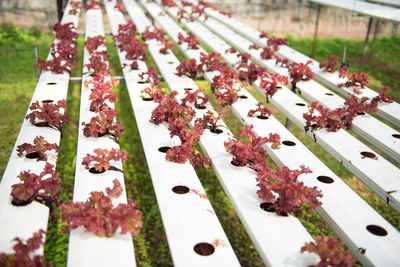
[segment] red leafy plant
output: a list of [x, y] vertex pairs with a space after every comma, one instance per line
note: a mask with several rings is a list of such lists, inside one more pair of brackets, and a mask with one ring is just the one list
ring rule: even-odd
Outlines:
[[315, 239], [317, 243], [311, 242], [306, 243], [301, 249], [301, 253], [307, 252], [314, 253], [318, 254], [320, 258], [320, 262], [315, 266], [318, 267], [332, 266], [335, 267], [350, 267], [355, 266], [356, 260], [352, 255], [350, 249], [346, 249], [344, 243], [335, 238], [321, 235], [317, 235]]
[[272, 149], [278, 149], [280, 145], [280, 136], [277, 134], [270, 134], [269, 137], [257, 137], [252, 130], [254, 125], [246, 125], [245, 128], [240, 130], [239, 136], [248, 138], [248, 143], [242, 140], [232, 139], [229, 140], [224, 143], [225, 148], [227, 152], [233, 155], [232, 164], [236, 166], [244, 166], [248, 165], [254, 167], [260, 164], [265, 163], [266, 159], [266, 153], [262, 146], [267, 143], [272, 143]]
[[89, 96], [90, 104], [90, 111], [98, 112], [102, 111], [104, 106], [107, 106], [106, 101], [113, 103], [117, 102], [118, 96], [113, 93], [113, 88], [120, 82], [112, 77], [105, 81], [106, 76], [105, 73], [98, 73], [95, 78], [85, 82], [85, 87], [91, 89], [91, 92]]
[[270, 59], [275, 58], [275, 53], [270, 47], [266, 46], [262, 49], [262, 52], [260, 54], [261, 58], [265, 60], [269, 60]]
[[206, 7], [202, 5], [198, 5], [192, 4], [190, 5], [191, 9], [191, 16], [196, 17], [194, 18], [199, 18], [203, 17], [204, 19], [204, 21], [208, 19], [208, 17], [205, 12], [205, 9]]
[[163, 0], [161, 1], [162, 5], [169, 7], [176, 7], [177, 5], [174, 0]]
[[117, 2], [114, 6], [114, 8], [118, 10], [119, 12], [123, 13], [127, 12], [126, 11], [122, 2]]
[[103, 47], [106, 48], [107, 44], [104, 36], [100, 35], [99, 35], [92, 37], [88, 37], [84, 44], [85, 48], [87, 49], [90, 54], [95, 53], [99, 47]]
[[122, 170], [114, 166], [111, 166], [110, 161], [114, 161], [116, 162], [121, 160], [126, 162], [127, 158], [127, 151], [122, 151], [118, 149], [113, 148], [110, 150], [98, 148], [93, 151], [95, 155], [87, 154], [83, 159], [82, 163], [86, 168], [92, 172], [97, 173], [102, 173], [108, 170], [118, 171], [122, 172]]
[[56, 33], [56, 34], [55, 38], [59, 40], [65, 40], [76, 41], [79, 35], [78, 34], [75, 30], [74, 24], [71, 22], [62, 24], [59, 22], [57, 22], [53, 27], [53, 28]]
[[60, 208], [62, 213], [61, 217], [62, 221], [67, 223], [64, 230], [68, 232], [81, 226], [100, 237], [112, 237], [120, 227], [122, 234], [130, 233], [132, 237], [136, 236], [139, 232], [143, 224], [141, 220], [142, 212], [137, 209], [137, 205], [130, 198], [127, 205], [122, 203], [115, 207], [113, 205], [112, 200], [121, 196], [123, 190], [119, 182], [116, 178], [113, 182], [114, 186], [113, 188], [105, 188], [106, 194], [101, 191], [94, 191], [90, 193], [89, 199], [84, 202], [74, 202], [70, 199], [67, 204], [62, 204]]
[[230, 49], [225, 50], [225, 53], [229, 54], [230, 53], [236, 53], [237, 52], [235, 48], [233, 47], [228, 48]]
[[111, 70], [108, 63], [109, 60], [107, 52], [96, 52], [91, 54], [89, 59], [89, 63], [84, 65], [88, 70], [90, 73], [91, 71], [93, 75], [97, 75], [99, 73], [105, 73], [109, 74]]
[[[264, 89], [266, 94], [267, 98], [266, 97], [268, 103], [269, 102], [269, 98], [268, 97], [272, 97], [277, 91], [279, 89], [283, 86], [280, 86], [283, 85], [287, 85], [288, 81], [288, 79], [286, 76], [280, 75], [276, 73], [271, 75], [266, 74], [268, 73], [263, 73], [260, 77], [260, 88]], [[282, 85], [277, 85], [279, 83]]]
[[173, 42], [166, 39], [164, 39], [161, 41], [163, 45], [163, 47], [159, 49], [159, 52], [163, 54], [167, 54], [169, 53], [168, 50], [170, 50], [174, 47], [174, 43]]
[[81, 2], [79, 1], [70, 1], [70, 5], [71, 7], [69, 11], [69, 14], [76, 15], [79, 11], [81, 8]]
[[279, 46], [283, 45], [287, 45], [288, 43], [288, 39], [280, 38], [269, 38], [267, 41], [267, 45], [272, 48], [275, 53], [279, 48]]
[[142, 80], [142, 82], [146, 83], [149, 82], [156, 84], [160, 83], [159, 82], [158, 74], [157, 73], [154, 67], [148, 67], [147, 71], [145, 72], [140, 73], [139, 76]]
[[27, 266], [44, 267], [48, 266], [50, 267], [54, 265], [50, 264], [46, 264], [44, 255], [34, 255], [35, 251], [44, 245], [43, 239], [46, 232], [42, 229], [37, 232], [33, 234], [34, 235], [25, 241], [25, 242], [18, 237], [14, 239], [16, 243], [13, 247], [14, 254], [7, 254], [3, 252], [0, 253], [0, 266], [7, 267]]
[[200, 44], [199, 42], [193, 34], [191, 33], [186, 37], [184, 37], [182, 33], [178, 33], [178, 44], [180, 45], [184, 43], [186, 43], [188, 47], [186, 48], [188, 49], [192, 49], [196, 50], [199, 49]]
[[[47, 102], [43, 102], [41, 106], [39, 101], [33, 102], [29, 108], [32, 112], [26, 115], [26, 119], [32, 124], [39, 127], [49, 127], [60, 131], [62, 138], [63, 134], [62, 129], [70, 120], [67, 114], [66, 115], [67, 107], [66, 100], [60, 100], [55, 104]], [[62, 109], [63, 113], [60, 112], [60, 109]]]
[[107, 106], [103, 106], [102, 111], [98, 115], [91, 118], [90, 122], [87, 123], [83, 122], [82, 124], [84, 127], [83, 132], [84, 136], [89, 137], [94, 137], [96, 138], [104, 136], [108, 136], [118, 144], [118, 138], [122, 136], [124, 132], [124, 130], [121, 123], [116, 122], [116, 116], [117, 114], [115, 109], [110, 108]]
[[102, 3], [98, 1], [93, 0], [89, 0], [91, 1], [88, 1], [88, 3], [86, 3], [85, 7], [85, 11], [87, 11], [91, 9], [101, 9], [102, 5]]
[[378, 102], [393, 103], [394, 99], [395, 101], [395, 96], [387, 96], [387, 94], [388, 88], [383, 88], [382, 90], [378, 90], [379, 95], [375, 97], [374, 97], [372, 101]]
[[208, 96], [203, 88], [198, 88], [198, 89], [193, 92], [193, 93], [189, 90], [185, 89], [185, 96], [181, 101], [181, 105], [185, 106], [187, 103], [188, 102], [194, 104], [195, 107], [199, 109], [203, 109], [205, 108], [205, 104], [209, 101], [209, 96]]
[[296, 88], [296, 84], [300, 81], [306, 81], [310, 80], [314, 78], [314, 74], [311, 70], [311, 69], [308, 65], [312, 63], [311, 59], [306, 64], [302, 63], [298, 63], [294, 62], [289, 65], [289, 74], [291, 79], [292, 89], [295, 93]]
[[329, 57], [328, 55], [328, 62], [321, 62], [319, 65], [320, 68], [323, 69], [324, 72], [328, 72], [332, 73], [336, 71], [337, 71], [337, 67], [338, 57], [334, 55], [330, 55]]
[[[162, 41], [164, 38], [163, 30], [161, 29], [160, 28], [147, 26], [145, 30], [141, 35], [143, 40], [146, 41], [154, 39], [160, 41]], [[151, 29], [152, 28], [154, 29]]]
[[198, 71], [197, 63], [195, 59], [191, 59], [189, 60], [182, 60], [175, 70], [177, 70], [177, 74], [178, 76], [182, 76], [184, 75], [192, 79], [195, 79], [197, 75], [197, 69]]
[[269, 38], [269, 34], [265, 31], [261, 31], [259, 37], [262, 38]]
[[22, 183], [12, 185], [11, 195], [12, 197], [12, 204], [16, 206], [22, 206], [27, 205], [34, 201], [44, 204], [49, 207], [50, 211], [52, 212], [53, 218], [56, 218], [55, 211], [52, 206], [59, 201], [58, 193], [62, 182], [59, 178], [59, 174], [54, 171], [54, 167], [51, 163], [46, 162], [44, 169], [39, 175], [32, 173], [28, 170], [29, 171], [22, 171], [18, 176]]
[[347, 66], [343, 66], [340, 70], [339, 73], [339, 77], [341, 78], [345, 78], [349, 76], [350, 76], [349, 71]]
[[267, 71], [266, 70], [265, 68], [256, 66], [254, 63], [242, 63], [238, 65], [239, 75], [239, 79], [242, 81], [247, 81], [250, 83], [251, 83], [255, 82], [258, 78], [260, 76]]
[[306, 187], [303, 182], [300, 182], [296, 179], [302, 174], [312, 173], [311, 170], [303, 166], [300, 166], [300, 170], [292, 170], [285, 166], [278, 169], [275, 172], [264, 164], [264, 166], [258, 165], [257, 180], [259, 189], [257, 192], [258, 196], [264, 201], [272, 204], [266, 209], [269, 211], [274, 211], [279, 215], [291, 214], [297, 216], [301, 213], [300, 208], [309, 202], [310, 210], [313, 210], [317, 207], [323, 205], [319, 200], [322, 196], [322, 194], [317, 187]]
[[166, 93], [164, 88], [161, 88], [156, 85], [153, 83], [151, 83], [150, 86], [145, 88], [141, 90], [141, 96], [143, 100], [154, 100], [154, 98], [156, 102], [160, 101], [160, 100], [163, 96]]
[[339, 84], [338, 86], [341, 87], [346, 86], [344, 87], [349, 87], [353, 86], [353, 92], [357, 94], [361, 94], [360, 88], [361, 89], [365, 88], [365, 86], [369, 81], [370, 80], [367, 74], [363, 73], [352, 73], [352, 75], [347, 74], [346, 79], [347, 77], [347, 81], [343, 84]]
[[249, 50], [253, 50], [251, 49], [255, 50], [259, 49], [259, 46], [255, 43], [253, 43], [253, 44], [249, 46]]
[[259, 114], [257, 116], [258, 118], [267, 119], [270, 115], [271, 117], [272, 111], [265, 107], [264, 106], [262, 102], [259, 102], [256, 109], [253, 109], [249, 110], [248, 115], [249, 117], [253, 117], [255, 114]]
[[210, 129], [210, 131], [217, 134], [222, 133], [222, 130], [218, 129], [219, 126], [222, 126], [220, 125], [218, 125], [218, 121], [222, 120], [223, 118], [223, 114], [221, 113], [216, 114], [210, 110], [208, 110], [203, 116], [202, 118], [198, 118], [196, 121], [199, 123], [201, 123], [204, 129]]
[[55, 143], [50, 143], [45, 140], [43, 136], [36, 136], [33, 141], [33, 144], [25, 143], [22, 144], [18, 146], [16, 150], [18, 152], [17, 156], [22, 157], [24, 152], [26, 153], [26, 157], [29, 158], [37, 158], [38, 161], [42, 160], [47, 161], [47, 157], [46, 152], [52, 150], [54, 150], [57, 154], [60, 150], [59, 146]]

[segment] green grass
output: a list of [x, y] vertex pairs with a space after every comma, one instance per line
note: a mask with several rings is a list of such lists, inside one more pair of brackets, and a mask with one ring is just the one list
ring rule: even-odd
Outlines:
[[[36, 71], [31, 67], [34, 63], [34, 46], [39, 47], [39, 56], [46, 57], [53, 37], [36, 31], [24, 32], [12, 27], [0, 28], [0, 53], [2, 61], [8, 63], [0, 65], [0, 128], [1, 132], [0, 145], [0, 173], [3, 173], [36, 85]], [[143, 212], [143, 227], [139, 235], [134, 238], [137, 266], [172, 266], [172, 260], [146, 161], [126, 85], [122, 83], [115, 89], [120, 99], [116, 106], [118, 113], [118, 120], [123, 122], [125, 134], [120, 140], [121, 148], [128, 151], [128, 161], [123, 165], [128, 198], [133, 198]], [[237, 256], [243, 266], [262, 266], [263, 264], [213, 171], [200, 169], [196, 171]], [[69, 85], [68, 97], [68, 113], [72, 122], [66, 126], [60, 145], [61, 149], [58, 159], [57, 169], [63, 182], [59, 197], [63, 203], [72, 198], [74, 181], [80, 100], [80, 84]], [[373, 207], [398, 229], [400, 228], [400, 215], [389, 207], [349, 172], [345, 169], [300, 129], [293, 125], [291, 131], [299, 139], [331, 169], [356, 191]], [[377, 39], [373, 61], [380, 62], [379, 66], [366, 67], [365, 71], [373, 78], [370, 86], [375, 89], [385, 86], [392, 86], [391, 93], [398, 96], [399, 74], [398, 63], [394, 60], [399, 53], [399, 37], [394, 39], [386, 38]], [[58, 266], [65, 266], [68, 252], [68, 235], [62, 231], [62, 225], [59, 217], [56, 223], [50, 220], [45, 250], [46, 260]], [[333, 39], [331, 40], [318, 40], [316, 59], [325, 60], [329, 54], [340, 55], [343, 44], [348, 43], [348, 57], [354, 71], [358, 70], [357, 64], [360, 54], [358, 50], [363, 43], [346, 40]], [[310, 212], [304, 207], [300, 220], [313, 236], [321, 233], [334, 236], [332, 231], [316, 212]], [[119, 60], [111, 39], [107, 37], [111, 66], [115, 75], [122, 75]], [[228, 108], [224, 108], [225, 122], [236, 136], [242, 125]], [[311, 51], [311, 39], [295, 40], [289, 36], [292, 47], [307, 54]], [[82, 50], [83, 36], [78, 39], [80, 52], [77, 59], [77, 72], [71, 76], [80, 76], [82, 67]], [[198, 85], [206, 89], [211, 96], [211, 102], [217, 110], [222, 110], [215, 98], [210, 92], [208, 83], [204, 81], [197, 81]], [[284, 124], [286, 118], [269, 104], [275, 117]], [[258, 100], [263, 101], [263, 97], [254, 90], [250, 91]], [[155, 67], [154, 61], [149, 56], [148, 65]], [[183, 59], [183, 55], [175, 48], [178, 58]], [[166, 86], [164, 82], [160, 86]]]

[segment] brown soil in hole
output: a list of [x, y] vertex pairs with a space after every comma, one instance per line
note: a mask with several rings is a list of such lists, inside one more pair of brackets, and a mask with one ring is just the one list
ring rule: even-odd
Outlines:
[[213, 254], [215, 250], [214, 246], [211, 245], [211, 244], [203, 242], [204, 243], [199, 243], [194, 246], [194, 251], [198, 254], [203, 256], [207, 256]]
[[188, 187], [181, 185], [180, 185], [173, 187], [172, 190], [174, 193], [179, 194], [185, 194], [189, 192], [190, 191]]
[[26, 158], [33, 159], [38, 159], [38, 161], [41, 157], [40, 153], [36, 152], [32, 152], [27, 154], [26, 153]]

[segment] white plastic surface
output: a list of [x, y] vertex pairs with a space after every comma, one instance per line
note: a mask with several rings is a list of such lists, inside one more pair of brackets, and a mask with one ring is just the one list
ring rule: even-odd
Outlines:
[[[89, 81], [92, 77], [87, 74], [82, 77], [80, 115], [78, 137], [78, 144], [76, 162], [73, 200], [82, 202], [88, 199], [91, 191], [104, 191], [108, 187], [113, 187], [113, 180], [117, 178], [123, 188], [123, 192], [119, 198], [113, 199], [113, 203], [116, 207], [120, 203], [127, 203], [123, 173], [116, 171], [109, 170], [100, 174], [91, 174], [82, 164], [83, 158], [88, 154], [94, 154], [93, 150], [97, 148], [108, 149], [119, 149], [119, 145], [111, 139], [107, 137], [94, 138], [84, 136], [82, 122], [88, 123], [92, 117], [98, 115], [90, 110], [90, 89], [84, 86], [85, 81]], [[93, 233], [86, 231], [82, 226], [70, 232], [70, 236], [67, 266], [136, 266], [132, 238], [129, 233], [122, 235], [116, 232], [115, 236], [109, 238], [97, 236]], [[91, 10], [86, 11], [86, 38], [104, 34], [101, 10]], [[90, 54], [85, 48], [84, 55], [84, 65], [89, 63]], [[122, 170], [122, 164], [119, 160], [118, 162], [111, 162], [112, 165]], [[99, 47], [99, 52], [106, 47]], [[112, 108], [114, 106], [109, 103]]]
[[[149, 122], [152, 110], [158, 105], [150, 101], [143, 101], [139, 92], [150, 85], [146, 83], [138, 83], [141, 79], [138, 74], [147, 70], [146, 64], [138, 59], [139, 69], [131, 71], [127, 68], [123, 68], [125, 78], [135, 115], [157, 199], [173, 260], [175, 266], [239, 266], [239, 263], [210, 203], [206, 197], [204, 190], [193, 168], [189, 163], [181, 164], [170, 162], [165, 159], [165, 154], [157, 150], [164, 146], [174, 147], [180, 143], [178, 138], [170, 138], [166, 122], [158, 125]], [[117, 34], [118, 24], [125, 24], [125, 19], [120, 12], [112, 8], [114, 2], [106, 3], [106, 9], [109, 16], [113, 34]], [[218, 245], [214, 245], [215, 251], [211, 256], [202, 256], [195, 253], [193, 249], [195, 245], [204, 242]], [[185, 194], [177, 194], [173, 192], [172, 188], [179, 185], [186, 186], [191, 190]], [[121, 63], [127, 62], [123, 53], [118, 51]]]
[[[331, 88], [343, 96], [347, 98], [348, 94], [353, 92], [353, 87], [338, 87], [341, 84], [347, 81], [343, 78], [339, 78], [339, 71], [332, 73], [325, 72], [319, 68], [319, 62], [283, 44], [276, 53], [279, 57], [288, 59], [292, 62], [300, 62], [305, 63], [310, 60], [312, 61], [310, 67], [314, 73], [316, 78], [317, 79]], [[206, 13], [210, 16], [224, 23], [253, 42], [262, 47], [266, 46], [268, 38], [260, 38], [260, 34], [261, 32], [247, 25], [232, 18], [225, 16], [214, 10], [207, 8]], [[400, 104], [396, 102], [391, 103], [379, 103], [378, 108], [377, 115], [383, 118], [387, 121], [399, 127], [400, 127]], [[359, 98], [366, 96], [367, 97], [372, 98], [378, 95], [377, 92], [367, 87], [361, 90], [361, 94], [354, 94]]]
[[[257, 102], [245, 91], [240, 93], [246, 94], [249, 98], [240, 100], [232, 106], [232, 110], [238, 115], [241, 121], [247, 119], [245, 123], [252, 123], [255, 127], [255, 132], [262, 136], [266, 136], [271, 132], [276, 132], [280, 134], [283, 140], [290, 140], [297, 144], [293, 147], [283, 147], [278, 150], [273, 150], [269, 149], [269, 154], [279, 166], [286, 165], [292, 168], [296, 168], [303, 163], [312, 169], [315, 172], [301, 178], [308, 186], [318, 185], [324, 193], [323, 205], [318, 211], [337, 233], [347, 244], [364, 265], [391, 265], [395, 266], [399, 260], [397, 258], [399, 254], [399, 245], [393, 245], [400, 242], [400, 236], [397, 230], [387, 222], [348, 187], [314, 156], [280, 124], [278, 123], [274, 124], [273, 117], [261, 122], [257, 119], [253, 118], [246, 118], [249, 107]], [[371, 224], [376, 224], [381, 226], [386, 229], [390, 229], [390, 233], [383, 238], [373, 235], [366, 230], [366, 226]], [[166, 31], [172, 36], [178, 35], [172, 28], [173, 28], [164, 16], [155, 17], [160, 25], [164, 26]], [[328, 176], [334, 179], [334, 183], [330, 184], [324, 184], [315, 179], [318, 175], [323, 175]], [[147, 9], [153, 16], [159, 13], [159, 9], [153, 4], [145, 4]], [[206, 73], [205, 76], [209, 82], [212, 78], [211, 73]], [[366, 253], [362, 255], [358, 250], [362, 248], [366, 248]], [[195, 29], [187, 23], [183, 23], [189, 30]], [[204, 39], [211, 40], [211, 35], [207, 35]], [[186, 52], [191, 50], [182, 50]]]
[[[29, 170], [33, 173], [37, 174], [41, 173], [45, 165], [45, 161], [39, 161], [17, 156], [16, 147], [24, 143], [32, 143], [35, 136], [43, 136], [48, 142], [59, 144], [60, 136], [60, 132], [56, 130], [46, 127], [36, 127], [25, 119], [22, 123], [20, 131], [16, 141], [0, 184], [0, 252], [12, 253], [12, 246], [15, 245], [14, 238], [19, 237], [24, 240], [30, 238], [33, 234], [41, 229], [46, 230], [48, 221], [49, 211], [48, 207], [35, 201], [26, 206], [15, 207], [11, 203], [11, 186], [21, 182], [17, 177], [21, 171], [25, 171]], [[40, 76], [29, 106], [34, 102], [45, 100], [52, 100], [56, 102], [59, 100], [66, 99], [69, 80], [69, 73], [55, 74], [48, 71], [43, 71]], [[75, 29], [78, 26], [79, 14], [73, 15], [68, 13], [71, 7], [67, 5], [64, 16], [61, 23], [66, 23], [73, 22]], [[57, 155], [51, 150], [48, 154], [48, 162], [56, 167]], [[38, 255], [43, 253], [43, 249], [41, 248], [37, 250]], [[50, 52], [48, 58], [52, 58]], [[29, 108], [26, 114], [30, 113]]]

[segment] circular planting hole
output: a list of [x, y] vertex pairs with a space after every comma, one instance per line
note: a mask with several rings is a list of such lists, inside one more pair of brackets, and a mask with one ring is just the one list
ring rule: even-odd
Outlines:
[[264, 120], [265, 120], [269, 118], [269, 117], [262, 115], [260, 115], [256, 117], [259, 119]]
[[18, 202], [14, 200], [12, 200], [11, 203], [12, 205], [17, 206], [25, 206], [31, 203], [32, 201], [33, 200], [23, 201], [18, 201]]
[[52, 100], [43, 100], [40, 102], [45, 103], [51, 103], [54, 101]]
[[375, 154], [371, 152], [364, 151], [360, 153], [363, 157], [370, 158], [376, 158], [376, 155]]
[[212, 128], [211, 127], [210, 132], [217, 134], [219, 134], [223, 132], [223, 130], [216, 128]]
[[386, 230], [383, 228], [377, 225], [368, 225], [366, 228], [369, 232], [375, 235], [380, 236], [386, 236], [388, 234]]
[[145, 97], [141, 99], [144, 101], [151, 101], [154, 99], [150, 97]]
[[208, 243], [203, 242], [195, 245], [194, 248], [193, 248], [196, 253], [202, 256], [208, 256], [214, 253], [215, 249], [214, 246]]
[[357, 115], [365, 115], [365, 113], [364, 112], [361, 112], [357, 113]]
[[174, 64], [174, 62], [170, 61], [166, 63], [170, 64]]
[[56, 85], [58, 83], [54, 82], [47, 82], [47, 85]]
[[147, 82], [143, 81], [138, 81], [137, 83], [141, 84], [145, 84]]
[[26, 154], [26, 158], [32, 159], [36, 159], [41, 157], [41, 155], [37, 152], [31, 152], [33, 153]]
[[184, 90], [189, 90], [189, 91], [194, 89], [192, 88], [184, 88]]
[[196, 104], [194, 105], [196, 109], [202, 109], [200, 110], [205, 109], [206, 109], [206, 106], [198, 105], [200, 104]]
[[237, 163], [232, 160], [231, 163], [233, 165], [237, 167], [244, 167], [242, 166], [241, 165]]
[[400, 139], [400, 134], [393, 134], [392, 136], [395, 138]]
[[318, 175], [317, 180], [323, 183], [325, 183], [330, 184], [334, 182], [334, 179], [330, 178], [332, 177], [324, 176], [319, 176]]
[[282, 144], [283, 144], [287, 146], [294, 146], [297, 144], [295, 142], [287, 140], [283, 141], [282, 140]]
[[333, 96], [335, 95], [332, 93], [327, 92], [328, 93], [324, 93], [326, 94], [324, 95]]
[[302, 103], [296, 103], [297, 106], [306, 106], [306, 104]]
[[40, 127], [47, 127], [50, 125], [46, 122], [38, 122], [34, 124], [35, 126]]
[[171, 147], [165, 146], [161, 147], [157, 150], [160, 152], [165, 153], [170, 149], [171, 149]]
[[106, 171], [103, 167], [102, 171], [95, 170], [97, 169], [93, 167], [89, 169], [89, 172], [93, 174], [100, 174], [105, 172]]
[[242, 99], [247, 99], [248, 97], [244, 95], [243, 95], [238, 96]]
[[[275, 212], [276, 210], [273, 206], [272, 208], [273, 203], [268, 202], [264, 202], [260, 204], [260, 208], [265, 211], [270, 212]], [[278, 215], [280, 216], [287, 217], [288, 215], [288, 213], [284, 212], [282, 212]]]
[[172, 190], [174, 193], [179, 194], [185, 194], [189, 192], [190, 190], [187, 186], [179, 185], [174, 187], [173, 186]]

